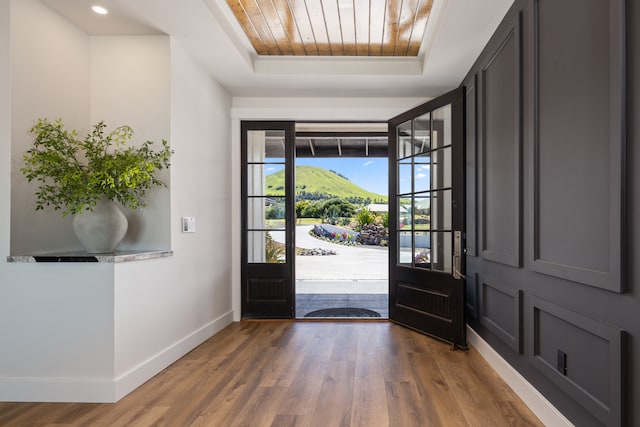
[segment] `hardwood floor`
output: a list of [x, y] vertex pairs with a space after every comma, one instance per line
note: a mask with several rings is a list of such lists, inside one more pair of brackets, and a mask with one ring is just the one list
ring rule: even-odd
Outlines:
[[308, 322], [267, 321], [233, 323], [117, 403], [111, 404], [0, 403], [0, 426], [243, 426], [400, 426], [541, 426], [540, 422], [474, 349], [467, 351], [450, 351], [449, 345], [388, 322]]

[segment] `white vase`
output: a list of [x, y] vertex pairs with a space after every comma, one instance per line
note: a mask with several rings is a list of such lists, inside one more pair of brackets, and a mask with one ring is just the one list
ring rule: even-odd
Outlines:
[[113, 253], [124, 237], [127, 231], [128, 225], [127, 218], [116, 203], [110, 200], [104, 198], [99, 200], [92, 211], [84, 210], [74, 216], [73, 223], [73, 227], [76, 235], [84, 247], [87, 253]]

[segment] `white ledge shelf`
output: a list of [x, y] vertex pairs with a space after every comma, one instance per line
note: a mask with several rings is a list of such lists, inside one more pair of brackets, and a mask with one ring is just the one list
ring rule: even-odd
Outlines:
[[75, 252], [53, 253], [48, 253], [28, 255], [13, 255], [7, 256], [7, 262], [18, 263], [46, 263], [79, 262], [85, 263], [89, 262], [110, 263], [117, 263], [146, 260], [158, 258], [169, 257], [173, 255], [173, 251], [117, 251], [111, 254], [90, 254], [80, 251]]

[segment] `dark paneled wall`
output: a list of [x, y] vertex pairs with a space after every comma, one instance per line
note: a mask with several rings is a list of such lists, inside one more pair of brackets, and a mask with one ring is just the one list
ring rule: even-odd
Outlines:
[[522, 70], [521, 61], [522, 51], [520, 15], [515, 13], [500, 29], [496, 36], [497, 43], [493, 46], [478, 72], [480, 84], [478, 90], [481, 119], [479, 123], [480, 138], [483, 143], [479, 153], [480, 165], [480, 204], [481, 210], [480, 221], [482, 257], [499, 263], [516, 267], [520, 266], [521, 204], [521, 167], [522, 111], [521, 106]]
[[470, 325], [494, 348], [577, 426], [640, 425], [640, 367], [639, 362], [640, 310], [636, 266], [640, 266], [637, 246], [640, 242], [640, 198], [635, 195], [640, 187], [640, 120], [640, 89], [634, 79], [640, 71], [640, 7], [636, 1], [612, 0], [517, 0], [465, 79], [467, 138], [467, 260], [466, 307]]

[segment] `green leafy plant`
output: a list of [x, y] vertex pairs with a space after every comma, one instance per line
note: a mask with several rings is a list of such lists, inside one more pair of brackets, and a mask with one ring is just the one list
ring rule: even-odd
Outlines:
[[36, 193], [36, 210], [43, 210], [47, 205], [61, 211], [63, 216], [93, 209], [99, 199], [103, 197], [119, 202], [126, 207], [132, 209], [146, 206], [146, 191], [155, 186], [167, 186], [164, 182], [157, 177], [159, 171], [170, 166], [169, 160], [173, 152], [166, 141], [162, 140], [162, 148], [156, 151], [152, 149], [153, 141], [146, 141], [139, 147], [124, 146], [133, 137], [133, 130], [128, 126], [121, 126], [107, 134], [106, 124], [102, 121], [94, 125], [92, 131], [82, 140], [77, 139], [77, 132], [66, 130], [61, 120], [51, 122], [43, 117], [28, 131], [34, 138], [33, 146], [23, 155], [24, 165], [21, 171], [29, 182], [37, 180], [40, 184]]
[[284, 261], [285, 252], [284, 247], [273, 239], [269, 232], [265, 232], [265, 259], [267, 263], [283, 263]]
[[373, 213], [366, 208], [363, 208], [362, 210], [355, 215], [355, 220], [360, 228], [363, 226], [370, 224], [374, 222], [376, 218], [374, 213]]
[[381, 219], [382, 225], [386, 228], [390, 227], [389, 226], [389, 213], [387, 212], [388, 213], [384, 213], [381, 215]]
[[338, 220], [338, 224], [341, 226], [348, 226], [351, 222], [351, 218], [345, 217], [343, 217]]

